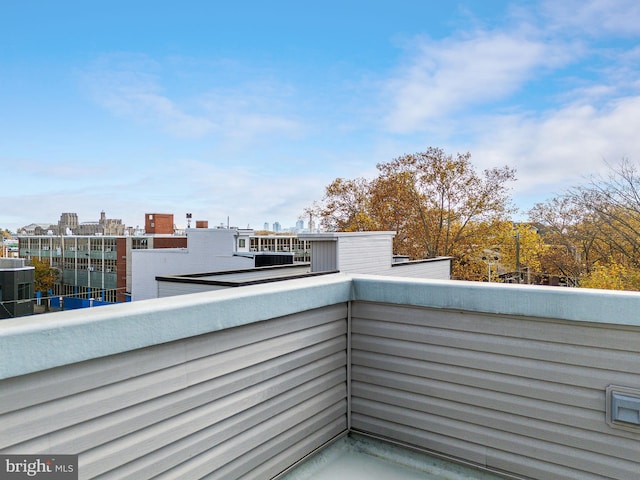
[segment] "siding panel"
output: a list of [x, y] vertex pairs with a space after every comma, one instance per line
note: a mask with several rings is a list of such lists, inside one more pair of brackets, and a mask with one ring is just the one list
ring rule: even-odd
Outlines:
[[337, 241], [314, 241], [311, 245], [311, 271], [314, 272], [333, 271], [339, 269], [337, 254]]
[[363, 245], [359, 237], [342, 236], [338, 239], [339, 249], [338, 267], [341, 272], [347, 273], [370, 274], [391, 274], [392, 250], [392, 235], [372, 235], [367, 237], [366, 247], [363, 252]]
[[[298, 460], [300, 451], [311, 451], [346, 429], [346, 355], [347, 305], [341, 304], [181, 340], [156, 346], [10, 379], [0, 384], [0, 442], [3, 453], [18, 452], [46, 453], [53, 451], [79, 454], [80, 478], [147, 478], [157, 475], [173, 478], [198, 478], [220, 470], [244, 475], [276, 456], [284, 463], [270, 464], [273, 471]], [[183, 471], [185, 476], [174, 477], [174, 473]]]
[[599, 326], [587, 323], [532, 319], [360, 302], [354, 302], [352, 310], [352, 428], [472, 461], [488, 467], [535, 478], [581, 479], [600, 478], [637, 478], [640, 434], [611, 428], [605, 423], [605, 389], [610, 383], [640, 388], [640, 351], [640, 328], [607, 326], [606, 331]]

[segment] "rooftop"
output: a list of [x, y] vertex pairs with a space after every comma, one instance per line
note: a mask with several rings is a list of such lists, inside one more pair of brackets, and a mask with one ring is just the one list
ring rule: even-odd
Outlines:
[[474, 468], [429, 455], [384, 441], [358, 434], [354, 434], [341, 438], [301, 463], [280, 478], [280, 480], [445, 480], [499, 480], [505, 477], [483, 472]]
[[437, 458], [447, 475], [464, 465], [469, 478], [606, 479], [637, 479], [640, 425], [640, 297], [637, 293], [339, 274], [333, 274], [286, 281], [9, 320], [0, 322], [0, 452], [79, 454], [80, 478], [286, 478], [322, 478], [293, 476], [312, 471], [304, 460], [320, 465], [322, 458], [343, 459], [348, 469], [352, 458], [341, 455], [346, 451], [372, 459], [373, 451], [395, 452], [383, 460], [397, 471], [398, 452], [408, 476], [418, 470], [424, 479]]
[[165, 275], [156, 277], [156, 281], [198, 284], [202, 284], [216, 286], [221, 286], [236, 287], [269, 282], [327, 274], [329, 272], [318, 272], [310, 273], [310, 263], [297, 263], [297, 264], [262, 267], [238, 270], [213, 272], [178, 275]]

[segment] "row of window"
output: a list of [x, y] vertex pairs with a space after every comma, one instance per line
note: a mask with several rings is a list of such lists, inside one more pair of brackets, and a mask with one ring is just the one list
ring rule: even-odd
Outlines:
[[295, 260], [307, 262], [310, 261], [310, 242], [305, 240], [301, 240], [296, 237], [252, 237], [250, 241], [250, 250], [254, 252], [293, 252], [295, 255]]
[[75, 251], [74, 250], [84, 251], [93, 250], [91, 251], [115, 250], [116, 246], [116, 238], [108, 237], [83, 238], [83, 237], [63, 240], [59, 237], [46, 237], [42, 238], [25, 238], [20, 240], [20, 243], [24, 248], [38, 250], [60, 250], [64, 244], [65, 250]]

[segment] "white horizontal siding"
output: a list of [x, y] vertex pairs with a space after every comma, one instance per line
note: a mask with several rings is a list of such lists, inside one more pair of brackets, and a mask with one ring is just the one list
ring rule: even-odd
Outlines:
[[451, 260], [447, 258], [435, 260], [410, 262], [393, 264], [387, 274], [393, 276], [408, 278], [421, 278], [426, 279], [449, 280], [451, 277]]
[[345, 303], [84, 362], [8, 379], [0, 385], [0, 450], [4, 453], [40, 453], [61, 452], [79, 455], [80, 478], [140, 479], [155, 476], [159, 478], [238, 478], [257, 469], [268, 478], [346, 429], [346, 353], [347, 309]]
[[352, 428], [462, 458], [488, 467], [534, 478], [574, 479], [637, 478], [640, 434], [612, 429], [605, 423], [605, 389], [610, 384], [640, 387], [640, 351], [640, 329], [632, 327], [603, 328], [593, 324], [466, 313], [411, 307], [354, 302], [352, 310]]
[[199, 293], [229, 288], [231, 287], [209, 284], [205, 284], [174, 282], [164, 281], [160, 280], [156, 281], [157, 285], [157, 298], [161, 298], [194, 293]]
[[341, 236], [338, 240], [339, 251], [338, 266], [339, 270], [344, 273], [373, 274], [388, 274], [391, 268], [392, 256], [392, 235], [370, 235], [364, 244], [358, 236]]

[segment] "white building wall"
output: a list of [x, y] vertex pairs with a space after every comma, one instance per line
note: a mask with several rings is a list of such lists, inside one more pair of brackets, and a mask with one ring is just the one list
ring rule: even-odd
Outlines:
[[298, 236], [312, 243], [312, 272], [338, 270], [343, 273], [354, 274], [362, 274], [385, 275], [412, 278], [421, 278], [450, 280], [451, 259], [447, 257], [417, 261], [394, 263], [393, 258], [393, 239], [396, 233], [392, 231], [370, 231], [366, 232], [335, 232], [316, 234], [305, 234]]
[[388, 275], [409, 278], [421, 278], [447, 280], [451, 279], [451, 259], [448, 257], [440, 257], [421, 261], [409, 262], [405, 262], [393, 264]]
[[187, 229], [187, 241], [188, 247], [184, 249], [165, 249], [131, 250], [131, 265], [132, 279], [131, 292], [133, 301], [149, 299], [158, 297], [158, 289], [155, 277], [159, 275], [174, 275], [251, 268], [254, 264], [253, 258], [235, 255], [237, 230], [225, 229]]
[[338, 238], [338, 269], [344, 273], [375, 274], [387, 274], [391, 267], [393, 252], [392, 242], [395, 232], [355, 232], [347, 235], [340, 235]]
[[229, 288], [231, 287], [217, 285], [203, 284], [185, 283], [175, 282], [159, 281], [157, 284], [157, 294], [158, 298], [195, 293], [199, 293]]

